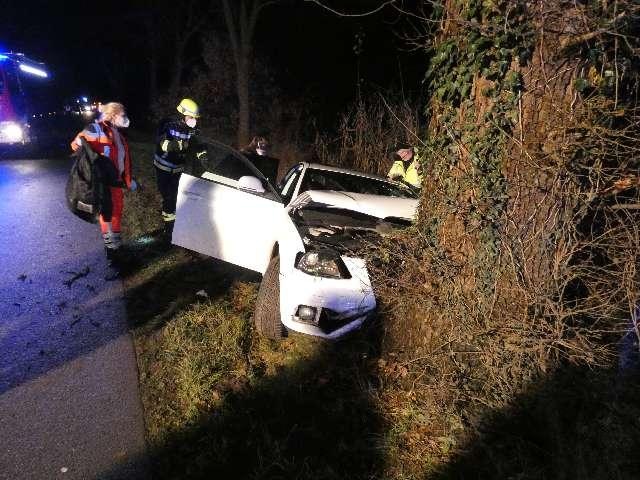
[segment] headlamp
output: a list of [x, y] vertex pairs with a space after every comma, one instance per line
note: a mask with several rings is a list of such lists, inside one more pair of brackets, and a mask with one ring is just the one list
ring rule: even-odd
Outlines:
[[7, 122], [0, 122], [0, 140], [5, 142], [12, 143], [22, 142], [24, 138], [24, 132], [22, 127], [16, 122], [9, 121]]
[[307, 252], [300, 257], [297, 263], [296, 268], [308, 274], [321, 277], [340, 279], [341, 278], [349, 278], [351, 277], [344, 263], [337, 252], [326, 249], [324, 250], [315, 250]]

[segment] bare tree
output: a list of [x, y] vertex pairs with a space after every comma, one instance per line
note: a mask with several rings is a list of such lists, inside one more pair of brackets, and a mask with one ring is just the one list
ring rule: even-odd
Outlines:
[[279, 0], [222, 0], [225, 20], [228, 31], [236, 68], [236, 85], [238, 101], [238, 110], [239, 116], [237, 138], [239, 146], [248, 143], [250, 123], [250, 94], [249, 89], [253, 52], [253, 39], [258, 18], [263, 8]]
[[184, 70], [192, 60], [188, 55], [189, 46], [196, 35], [201, 33], [210, 17], [211, 8], [208, 2], [204, 2], [201, 0], [187, 0], [181, 4], [181, 8], [175, 14], [173, 9], [166, 9], [169, 13], [171, 21], [174, 27], [173, 32], [174, 53], [169, 92], [173, 94], [177, 93], [182, 83], [182, 75]]

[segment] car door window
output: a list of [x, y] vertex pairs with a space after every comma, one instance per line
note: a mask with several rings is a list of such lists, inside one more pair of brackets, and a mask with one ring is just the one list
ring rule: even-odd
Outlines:
[[294, 167], [287, 173], [283, 179], [282, 184], [281, 195], [286, 206], [291, 200], [303, 168], [303, 164], [299, 164]]
[[254, 194], [280, 201], [280, 195], [255, 166], [240, 153], [223, 144], [210, 140], [204, 141], [200, 140], [193, 147], [195, 151], [191, 157], [194, 161], [186, 170], [193, 175], [232, 187], [239, 188], [239, 180], [243, 177], [253, 177], [258, 179], [262, 185], [264, 192]]

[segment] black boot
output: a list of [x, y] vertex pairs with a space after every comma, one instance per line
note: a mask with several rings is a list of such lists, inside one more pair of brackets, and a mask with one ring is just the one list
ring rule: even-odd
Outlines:
[[108, 264], [110, 264], [114, 263], [117, 256], [117, 250], [118, 249], [105, 247], [105, 253]]
[[105, 280], [110, 281], [114, 280], [120, 277], [120, 258], [118, 249], [110, 248], [105, 247], [105, 251], [107, 259], [108, 264], [108, 268], [105, 274]]
[[165, 221], [164, 223], [162, 235], [161, 237], [163, 246], [167, 248], [171, 248], [172, 244], [172, 235], [175, 221]]

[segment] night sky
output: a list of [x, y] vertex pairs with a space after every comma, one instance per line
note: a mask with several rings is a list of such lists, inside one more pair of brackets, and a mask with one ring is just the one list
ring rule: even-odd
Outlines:
[[[300, 0], [284, 0], [265, 9], [258, 22], [254, 44], [256, 57], [269, 69], [279, 87], [289, 95], [303, 98], [312, 105], [315, 113], [331, 120], [357, 97], [358, 62], [353, 50], [356, 32], [365, 33], [359, 65], [363, 92], [403, 87], [407, 94], [418, 92], [426, 65], [424, 52], [408, 52], [394, 33], [401, 25], [397, 12], [388, 7], [378, 14], [361, 18], [340, 18], [314, 4]], [[45, 62], [52, 74], [52, 81], [60, 98], [87, 95], [104, 100], [120, 99], [134, 110], [142, 111], [149, 106], [145, 94], [148, 81], [148, 48], [139, 17], [154, 2], [146, 1], [123, 2], [119, 0], [104, 2], [31, 0], [22, 2], [0, 0], [2, 15], [0, 19], [0, 50], [23, 52], [34, 59]], [[346, 12], [365, 12], [380, 4], [382, 0], [335, 0], [324, 3]], [[213, 16], [207, 28], [218, 33], [223, 40], [227, 38], [223, 18], [221, 14]], [[101, 72], [112, 65], [115, 78], [107, 79]], [[200, 41], [196, 37], [191, 52], [197, 56]]]

